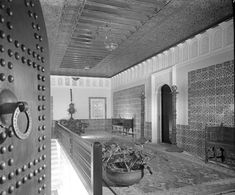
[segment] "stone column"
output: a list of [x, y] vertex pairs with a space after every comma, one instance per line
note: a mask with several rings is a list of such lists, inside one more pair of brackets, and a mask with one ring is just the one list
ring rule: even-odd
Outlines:
[[146, 140], [144, 136], [145, 122], [145, 95], [143, 91], [142, 91], [140, 96], [141, 102], [141, 117], [140, 121], [141, 119], [140, 124], [140, 141], [141, 143], [145, 143]]
[[172, 132], [171, 141], [173, 145], [176, 145], [176, 95], [178, 94], [177, 90], [177, 86], [176, 85], [172, 85], [171, 89], [172, 91]]

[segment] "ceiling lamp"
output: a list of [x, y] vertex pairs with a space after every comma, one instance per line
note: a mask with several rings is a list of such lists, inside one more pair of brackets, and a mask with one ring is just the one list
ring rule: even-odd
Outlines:
[[107, 23], [105, 26], [101, 27], [97, 27], [97, 28], [94, 34], [94, 41], [95, 39], [98, 40], [102, 40], [104, 43], [105, 48], [109, 51], [113, 51], [113, 50], [117, 49], [118, 45], [118, 44], [114, 36], [115, 36], [112, 32], [112, 30], [109, 24]]
[[109, 25], [107, 23], [106, 26], [106, 31], [104, 39], [104, 43], [105, 47], [108, 51], [111, 51], [115, 50], [118, 46], [118, 44], [115, 40], [114, 36], [111, 31], [111, 28], [107, 26]]

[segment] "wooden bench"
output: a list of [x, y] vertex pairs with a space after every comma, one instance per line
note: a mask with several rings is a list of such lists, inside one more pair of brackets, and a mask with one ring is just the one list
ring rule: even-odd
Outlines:
[[205, 160], [206, 164], [209, 160], [211, 160], [220, 164], [228, 165], [230, 168], [230, 166], [235, 168], [235, 128], [233, 127], [226, 127], [222, 124], [219, 126], [210, 127], [206, 126], [205, 131]]
[[134, 136], [133, 123], [133, 119], [117, 118], [113, 118], [112, 121], [112, 132], [115, 133], [117, 132], [123, 135], [130, 135]]

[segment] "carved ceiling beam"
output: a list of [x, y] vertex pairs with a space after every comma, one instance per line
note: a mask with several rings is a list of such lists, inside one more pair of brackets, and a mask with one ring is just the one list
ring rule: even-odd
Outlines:
[[[71, 50], [70, 49], [69, 54], [64, 54], [67, 56], [82, 55], [87, 54], [91, 53], [89, 54], [100, 55], [107, 54], [108, 53], [107, 50], [100, 51], [98, 50], [89, 50], [83, 49], [81, 50], [80, 48], [78, 52], [77, 52], [74, 50], [75, 51]], [[95, 52], [95, 54], [93, 53], [91, 52]]]
[[76, 48], [74, 49], [81, 48], [93, 48], [94, 46], [95, 50], [97, 46], [98, 48], [104, 45], [104, 43], [102, 42], [97, 42], [99, 41], [93, 42], [87, 42], [77, 41], [73, 43], [68, 47], [68, 51], [70, 48]]
[[140, 11], [141, 10], [148, 10], [148, 11], [152, 10], [156, 7], [156, 3], [151, 3], [145, 0], [141, 1], [133, 0], [111, 0], [89, 0], [89, 2], [93, 2], [116, 7], [117, 9], [122, 8], [136, 8]]
[[[77, 25], [77, 29], [74, 33], [75, 36], [76, 33], [80, 33], [80, 31], [92, 32], [94, 34], [98, 27], [96, 24], [90, 24], [80, 23]], [[123, 29], [118, 28], [115, 26], [110, 25], [112, 28], [112, 33], [119, 34], [123, 34], [127, 36], [131, 34], [133, 32], [127, 29], [125, 29], [121, 28]], [[114, 28], [115, 27], [117, 28]]]
[[[77, 0], [75, 5], [73, 4], [74, 8], [72, 9], [73, 13], [73, 15], [70, 20], [71, 28], [67, 29], [67, 36], [63, 37], [65, 39], [63, 40], [64, 46], [62, 47], [61, 48], [58, 44], [55, 48], [55, 52], [54, 50], [51, 57], [53, 58], [52, 59], [51, 66], [56, 66], [58, 67], [62, 61], [64, 55], [69, 44], [70, 44], [70, 40], [76, 28], [76, 24], [78, 23], [78, 20], [81, 15], [83, 9], [85, 5], [86, 0]], [[59, 27], [60, 26], [63, 25], [64, 21], [64, 17], [62, 16], [67, 16], [71, 10], [69, 9], [70, 5], [69, 3], [73, 3], [75, 2], [65, 1], [64, 4], [62, 12], [62, 14]], [[60, 32], [61, 28], [59, 28], [56, 39], [57, 44], [60, 43], [61, 38], [60, 36]], [[56, 53], [60, 53], [60, 56], [55, 55]]]
[[68, 63], [86, 63], [84, 62], [88, 63], [85, 65], [90, 65], [90, 63], [92, 63], [96, 61], [97, 61], [101, 60], [100, 61], [104, 58], [100, 57], [91, 57], [87, 58], [73, 59], [68, 59], [64, 58], [63, 60], [63, 64]]
[[[95, 57], [90, 56], [89, 59], [87, 56], [86, 58], [84, 57], [79, 58], [69, 59], [65, 57], [64, 59], [63, 57], [63, 64], [71, 62], [72, 63], [83, 62], [81, 63], [86, 62], [87, 62], [87, 66], [94, 66], [93, 63], [95, 60], [100, 61], [103, 59], [103, 56], [97, 56], [99, 57], [93, 56]], [[76, 65], [79, 66], [79, 64]]]
[[[87, 45], [82, 46], [78, 45], [72, 45], [68, 47], [68, 52], [72, 51], [76, 51], [77, 49], [77, 51], [82, 50], [93, 50], [91, 49], [97, 50], [96, 48], [90, 48], [90, 46], [89, 45], [85, 46]], [[97, 49], [99, 50], [102, 51], [102, 48], [104, 49], [103, 50], [103, 51], [107, 51], [106, 50], [104, 47], [102, 47]]]
[[118, 23], [131, 25], [138, 26], [142, 24], [143, 19], [141, 20], [136, 19], [138, 18], [133, 19], [135, 18], [127, 18], [129, 17], [122, 15], [124, 16], [122, 16], [115, 14], [106, 13], [101, 11], [97, 11], [84, 9], [82, 16], [83, 14], [83, 16], [92, 17], [99, 19], [107, 20], [111, 22], [111, 21], [114, 22], [118, 22]]
[[68, 47], [68, 51], [75, 50], [75, 51], [79, 49], [95, 49], [93, 50], [101, 49], [102, 50], [104, 44], [98, 44], [98, 43], [94, 45], [84, 44], [72, 44]]
[[71, 56], [69, 57], [76, 56], [85, 56], [85, 57], [90, 54], [91, 55], [98, 55], [100, 56], [107, 55], [108, 51], [103, 51], [95, 50], [97, 51], [93, 50], [89, 51], [90, 50], [80, 50], [80, 51], [76, 53], [75, 51], [71, 51], [68, 53], [64, 55], [67, 56]]
[[87, 1], [86, 6], [85, 5], [86, 10], [98, 11], [108, 13], [115, 14], [127, 17], [139, 19], [137, 20], [146, 20], [148, 19], [147, 15], [148, 17], [149, 12], [143, 13], [141, 13], [135, 10], [131, 9], [124, 7], [126, 8], [117, 8], [117, 7], [105, 4], [93, 2]]
[[84, 47], [82, 46], [88, 47], [97, 46], [93, 43], [95, 42], [90, 41], [78, 40], [75, 41], [74, 40], [72, 44], [70, 44], [70, 48], [72, 46], [77, 46], [79, 43], [79, 47], [80, 46]]
[[90, 56], [100, 56], [98, 57], [102, 56], [106, 56], [108, 52], [95, 53], [95, 51], [91, 52], [92, 51], [88, 51], [86, 52], [82, 51], [81, 53], [69, 53], [69, 55], [65, 55], [65, 57], [71, 57], [71, 58], [75, 57], [79, 57], [88, 58]]
[[93, 36], [90, 34], [85, 33], [83, 34], [84, 33], [76, 34], [78, 33], [74, 34], [77, 35], [73, 37], [72, 40], [76, 40], [77, 38], [81, 39], [82, 38], [89, 39], [93, 39]]
[[[107, 54], [109, 52], [103, 52], [105, 51], [101, 52], [93, 53], [95, 52], [92, 53], [91, 51], [82, 51], [78, 53], [73, 52], [75, 53], [69, 53], [65, 55], [65, 57], [69, 57], [73, 58], [78, 57], [86, 57], [86, 58], [90, 56], [103, 56]], [[85, 52], [87, 54], [88, 55], [84, 56]]]
[[109, 27], [112, 28], [116, 28], [128, 30], [134, 32], [136, 31], [136, 27], [133, 25], [125, 24], [117, 22], [113, 22], [113, 21], [111, 22], [107, 20], [103, 19], [94, 19], [96, 18], [82, 16], [79, 21], [79, 22], [83, 24], [84, 23], [86, 24], [87, 23], [95, 25], [98, 27], [105, 27], [107, 23], [109, 23]]
[[87, 56], [83, 57], [85, 56], [80, 54], [81, 55], [66, 55], [65, 54], [64, 59], [70, 60], [68, 59], [75, 59], [73, 60], [81, 59], [82, 57], [82, 59], [86, 58], [90, 59], [88, 58], [99, 58], [103, 56], [101, 55], [95, 55], [90, 53], [90, 55], [88, 52]]
[[75, 58], [65, 56], [63, 59], [63, 63], [65, 63], [67, 61], [73, 61], [73, 62], [85, 60], [85, 61], [94, 60], [102, 60], [104, 56], [85, 56], [87, 57], [82, 56], [74, 57]]
[[90, 67], [88, 68], [90, 69], [96, 66], [96, 64], [95, 60], [91, 61], [87, 62], [89, 61], [83, 61], [85, 60], [81, 61], [78, 65], [78, 62], [75, 62], [75, 63], [71, 61], [70, 62], [62, 63], [60, 67], [62, 68], [66, 68], [70, 69], [71, 68], [80, 70], [84, 70], [86, 67]]
[[78, 64], [76, 63], [87, 63], [86, 66], [88, 65], [91, 66], [95, 66], [93, 65], [89, 65], [92, 64], [96, 61], [100, 61], [104, 58], [98, 57], [100, 58], [94, 57], [91, 57], [89, 58], [72, 59], [67, 59], [66, 61], [66, 57], [64, 60], [63, 58], [63, 64], [68, 63], [77, 64], [78, 67]]

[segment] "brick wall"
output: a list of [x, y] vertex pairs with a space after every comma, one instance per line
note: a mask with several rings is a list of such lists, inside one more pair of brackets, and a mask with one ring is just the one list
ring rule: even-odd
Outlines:
[[233, 127], [235, 126], [234, 121], [234, 60], [210, 66], [205, 68], [192, 71], [188, 73], [188, 125], [177, 125], [177, 144], [182, 147], [186, 150], [199, 156], [204, 157], [204, 133], [205, 125], [212, 126], [219, 126], [222, 122], [224, 126]]
[[144, 85], [140, 85], [135, 87], [119, 91], [113, 93], [113, 117], [132, 118], [134, 118], [134, 132], [136, 133], [136, 137], [139, 138], [140, 134], [140, 124], [141, 104], [141, 98], [140, 98], [142, 90], [143, 91], [145, 91], [145, 87]]

